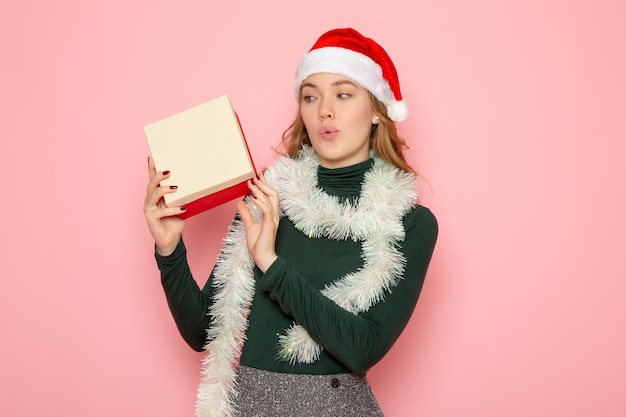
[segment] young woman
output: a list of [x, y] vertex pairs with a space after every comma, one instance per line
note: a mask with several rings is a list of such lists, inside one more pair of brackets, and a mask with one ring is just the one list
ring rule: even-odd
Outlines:
[[336, 29], [322, 35], [297, 67], [295, 88], [299, 110], [296, 119], [283, 136], [285, 155], [249, 183], [250, 195], [237, 204], [238, 215], [228, 233], [221, 253], [207, 284], [200, 290], [190, 272], [182, 236], [184, 222], [177, 215], [184, 211], [184, 207], [165, 207], [162, 197], [176, 188], [157, 186], [170, 172], [157, 172], [149, 161], [150, 180], [144, 206], [145, 217], [156, 244], [156, 257], [168, 303], [182, 337], [197, 351], [206, 350], [196, 409], [197, 416], [382, 416], [381, 411], [364, 374], [389, 351], [409, 320], [418, 299], [437, 236], [437, 222], [430, 210], [418, 204], [414, 173], [403, 157], [404, 141], [398, 136], [394, 122], [404, 120], [408, 114], [400, 92], [395, 66], [381, 46], [351, 29]]

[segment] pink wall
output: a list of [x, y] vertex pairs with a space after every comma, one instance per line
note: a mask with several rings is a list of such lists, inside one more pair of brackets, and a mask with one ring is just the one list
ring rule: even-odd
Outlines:
[[[389, 355], [369, 375], [387, 416], [484, 416], [626, 416], [626, 264], [625, 247], [626, 63], [626, 9], [620, 1], [456, 0], [387, 2], [322, 0], [305, 7], [298, 2], [156, 1], [4, 1], [0, 4], [2, 171], [0, 231], [3, 272], [0, 282], [0, 416], [192, 416], [200, 356], [184, 346], [167, 311], [141, 209], [146, 181], [145, 159], [148, 153], [141, 125], [227, 92], [238, 110], [259, 167], [271, 163], [271, 149], [293, 115], [292, 78], [296, 62], [322, 31], [336, 26], [353, 26], [380, 41], [395, 59], [412, 115], [400, 128], [412, 145], [409, 157], [422, 171], [422, 199], [440, 218], [441, 235], [423, 295], [408, 329]], [[188, 221], [186, 236], [194, 271], [202, 282], [210, 271], [220, 238], [235, 209], [232, 204]]]

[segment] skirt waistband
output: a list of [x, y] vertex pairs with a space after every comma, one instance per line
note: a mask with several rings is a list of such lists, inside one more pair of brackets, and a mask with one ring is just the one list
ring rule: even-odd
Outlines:
[[365, 374], [341, 374], [321, 375], [293, 374], [279, 373], [252, 368], [240, 365], [238, 369], [237, 386], [238, 395], [236, 399], [236, 417], [274, 417], [278, 416], [345, 417], [353, 416], [366, 417], [382, 417], [383, 414], [378, 403], [373, 394]]

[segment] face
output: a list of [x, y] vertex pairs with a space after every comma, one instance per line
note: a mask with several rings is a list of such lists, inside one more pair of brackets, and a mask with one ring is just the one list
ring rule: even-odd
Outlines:
[[339, 75], [324, 73], [318, 73], [308, 77], [302, 82], [300, 105], [300, 113], [312, 145], [318, 155], [322, 166], [328, 168], [338, 168], [353, 165], [369, 159], [369, 141], [372, 125], [379, 122], [376, 118], [368, 91], [348, 78]]

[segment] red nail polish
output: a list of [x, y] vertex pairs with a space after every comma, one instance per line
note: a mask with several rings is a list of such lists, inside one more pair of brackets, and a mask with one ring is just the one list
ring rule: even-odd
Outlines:
[[181, 212], [182, 211], [186, 211], [188, 209], [185, 207], [180, 207]]
[[169, 188], [173, 190], [174, 190], [178, 188], [178, 186], [174, 185], [169, 186]]
[[169, 175], [170, 171], [168, 170], [164, 171], [163, 170], [163, 175]]

